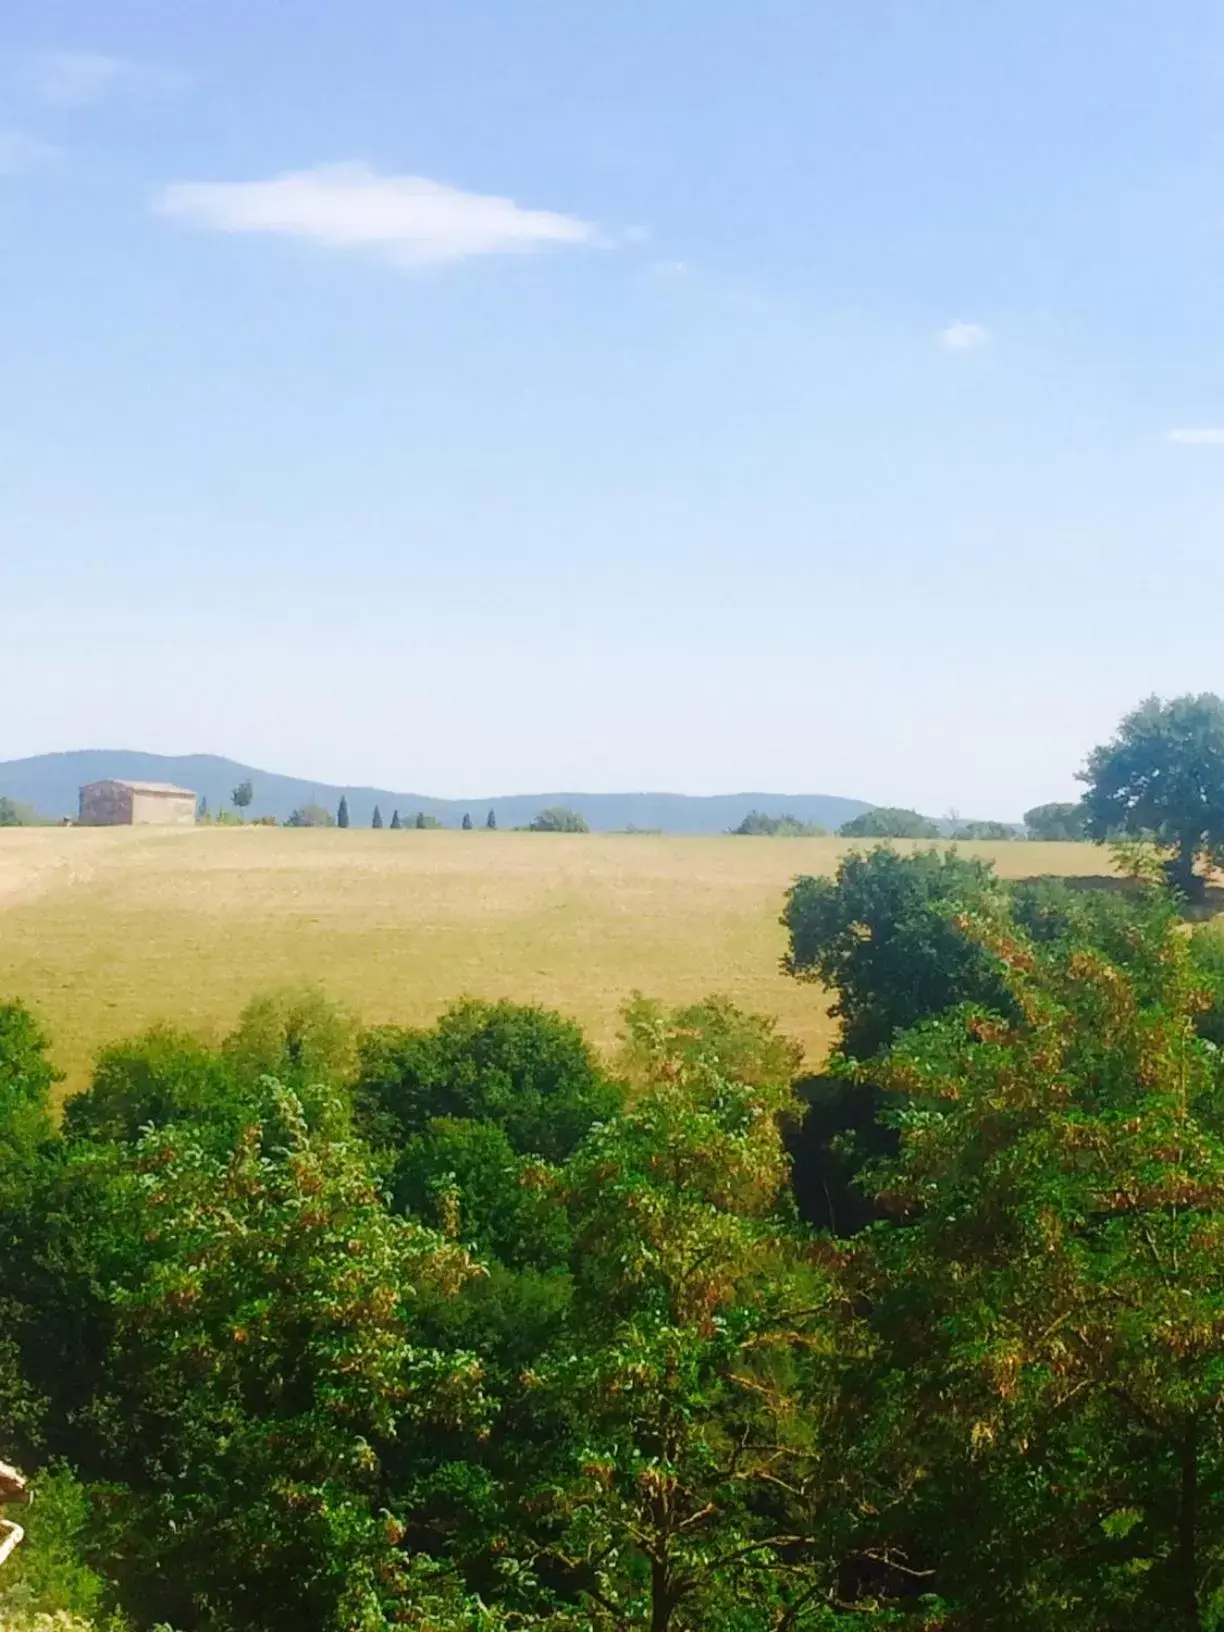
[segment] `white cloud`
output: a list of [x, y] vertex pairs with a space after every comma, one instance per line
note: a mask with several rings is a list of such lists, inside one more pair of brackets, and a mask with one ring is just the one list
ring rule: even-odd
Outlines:
[[956, 352], [966, 351], [979, 348], [989, 342], [991, 332], [984, 326], [978, 323], [964, 320], [955, 320], [940, 331], [937, 337], [939, 344], [946, 350]]
[[381, 174], [362, 162], [326, 165], [250, 183], [176, 183], [165, 188], [154, 202], [158, 214], [190, 225], [226, 233], [267, 233], [304, 239], [330, 248], [374, 250], [402, 267], [436, 265], [482, 255], [523, 252], [559, 245], [593, 245], [603, 241], [594, 225], [565, 214], [523, 208], [508, 198], [471, 193], [418, 176]]
[[19, 131], [11, 130], [0, 130], [0, 176], [12, 176], [28, 171], [55, 154], [56, 150], [53, 146]]
[[1224, 446], [1224, 427], [1174, 428], [1165, 434], [1168, 442], [1184, 445], [1215, 446]]
[[25, 63], [25, 79], [34, 94], [47, 104], [64, 109], [88, 106], [120, 90], [167, 91], [181, 85], [182, 77], [171, 70], [105, 53], [82, 51], [44, 51], [30, 54]]

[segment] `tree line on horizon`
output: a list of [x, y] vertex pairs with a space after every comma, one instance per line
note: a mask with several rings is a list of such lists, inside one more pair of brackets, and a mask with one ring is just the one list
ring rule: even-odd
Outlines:
[[[1224, 858], [1224, 699], [1207, 693], [1171, 699], [1147, 698], [1123, 720], [1113, 740], [1094, 749], [1077, 777], [1087, 785], [1082, 799], [1036, 805], [1024, 813], [1025, 836], [1054, 841], [1105, 840], [1122, 837], [1151, 838], [1167, 852], [1176, 885], [1185, 892], [1197, 889], [1201, 864]], [[1004, 840], [1020, 836], [1014, 825], [991, 821], [962, 822], [952, 814], [942, 824], [912, 809], [872, 806], [838, 828], [839, 836], [850, 838]], [[824, 829], [791, 815], [751, 811], [732, 832], [742, 836], [821, 836]], [[315, 802], [292, 811], [286, 826], [350, 826], [347, 797], [342, 795], [335, 815]], [[586, 832], [589, 826], [581, 813], [560, 806], [540, 810], [527, 831]], [[209, 812], [206, 798], [199, 801], [198, 818], [206, 822], [240, 821], [254, 799], [253, 781], [247, 777], [231, 791], [232, 811]], [[38, 825], [44, 818], [7, 796], [0, 796], [0, 827]], [[406, 823], [395, 810], [389, 825], [392, 829], [441, 827], [439, 819], [421, 810]], [[382, 811], [375, 806], [371, 826], [383, 827]], [[495, 811], [488, 810], [485, 827], [497, 827]], [[462, 829], [472, 829], [471, 813], [464, 813]], [[275, 817], [262, 816], [255, 822], [275, 825]]]
[[[1224, 864], [1224, 699], [1206, 692], [1163, 701], [1152, 695], [1124, 718], [1112, 740], [1095, 748], [1077, 777], [1087, 788], [1080, 801], [1043, 803], [1024, 812], [1024, 834], [1035, 840], [1104, 842], [1126, 838], [1152, 842], [1165, 857], [1171, 882], [1186, 895], [1202, 893], [1203, 869]], [[1013, 825], [995, 822], [962, 822], [953, 815], [942, 824], [909, 808], [871, 807], [837, 829], [840, 837], [923, 840], [944, 836], [956, 839], [1013, 839], [1021, 836]], [[734, 831], [743, 835], [809, 835], [820, 830], [789, 815], [776, 817], [752, 811]]]
[[[347, 795], [341, 795], [335, 815], [319, 803], [308, 803], [294, 810], [284, 823], [290, 827], [315, 827], [347, 829], [351, 824]], [[524, 831], [588, 833], [589, 827], [582, 814], [561, 806], [543, 808]], [[380, 831], [386, 824], [393, 832], [410, 827], [418, 830], [441, 829], [444, 825], [439, 818], [422, 810], [402, 821], [399, 810], [394, 810], [389, 824], [384, 823], [380, 805], [374, 804], [370, 827]], [[254, 800], [253, 782], [248, 778], [236, 786], [230, 798], [239, 819]], [[498, 824], [495, 809], [489, 807], [484, 824], [485, 830], [497, 830]], [[472, 831], [474, 825], [469, 812], [465, 812], [460, 823], [461, 830]], [[206, 800], [200, 800], [198, 818], [207, 822], [209, 818]], [[256, 819], [264, 825], [275, 825], [275, 818], [266, 817]]]

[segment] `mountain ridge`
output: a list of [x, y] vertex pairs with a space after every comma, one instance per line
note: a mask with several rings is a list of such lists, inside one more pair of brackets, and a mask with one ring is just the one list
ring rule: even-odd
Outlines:
[[776, 815], [784, 813], [834, 829], [871, 805], [866, 801], [837, 795], [746, 792], [715, 795], [686, 795], [661, 792], [589, 793], [566, 791], [482, 796], [465, 800], [445, 799], [368, 785], [333, 784], [271, 772], [214, 754], [162, 755], [122, 749], [87, 749], [52, 753], [0, 762], [0, 795], [33, 806], [50, 819], [76, 815], [80, 785], [109, 778], [174, 782], [206, 797], [210, 811], [229, 807], [231, 790], [244, 779], [251, 779], [255, 793], [247, 818], [269, 815], [284, 821], [294, 809], [308, 802], [320, 803], [334, 812], [341, 796], [346, 798], [353, 826], [368, 826], [377, 804], [386, 823], [397, 808], [403, 821], [423, 812], [456, 827], [467, 812], [476, 826], [483, 826], [490, 807], [503, 829], [524, 825], [549, 804], [563, 804], [583, 813], [593, 831], [619, 831], [628, 827], [657, 828], [676, 834], [715, 834], [735, 826], [754, 808]]

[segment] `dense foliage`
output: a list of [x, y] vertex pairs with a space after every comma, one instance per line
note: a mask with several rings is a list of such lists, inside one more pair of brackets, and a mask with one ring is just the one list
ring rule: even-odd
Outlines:
[[974, 841], [989, 841], [994, 842], [1015, 840], [1018, 836], [1016, 830], [1009, 824], [993, 820], [973, 820], [957, 823], [952, 836], [959, 840]]
[[1086, 812], [1081, 802], [1051, 802], [1030, 808], [1024, 814], [1023, 820], [1030, 837], [1038, 841], [1069, 842], [1082, 841], [1088, 837]]
[[581, 813], [564, 806], [553, 806], [542, 809], [528, 825], [529, 830], [535, 832], [554, 832], [585, 833], [589, 831], [589, 825], [586, 819]]
[[947, 850], [905, 856], [884, 846], [869, 853], [852, 852], [842, 859], [835, 877], [799, 877], [788, 892], [783, 918], [790, 944], [784, 963], [787, 972], [836, 991], [832, 1013], [841, 1018], [843, 1051], [861, 1059], [877, 1052], [902, 1029], [970, 997], [1000, 1004], [1006, 1001], [993, 955], [964, 936], [955, 919], [958, 909], [993, 898], [1001, 908], [1004, 898], [987, 863]]
[[1224, 700], [1212, 694], [1182, 696], [1166, 702], [1150, 696], [1122, 721], [1113, 740], [1092, 752], [1081, 778], [1088, 784], [1083, 802], [1089, 835], [1100, 841], [1117, 832], [1151, 836], [1171, 853], [1171, 878], [1184, 893], [1194, 895], [1202, 890], [1197, 864], [1224, 862]]
[[843, 824], [839, 829], [840, 836], [854, 838], [899, 839], [932, 839], [938, 837], [939, 829], [937, 824], [912, 809], [894, 807], [874, 807], [861, 813]]
[[46, 820], [32, 805], [4, 796], [0, 796], [0, 828], [46, 825]]
[[459, 1002], [432, 1027], [366, 1030], [310, 992], [259, 998], [219, 1046], [161, 1028], [109, 1048], [55, 1125], [46, 1040], [24, 1008], [0, 1007], [0, 1448], [35, 1478], [28, 1542], [0, 1576], [0, 1623], [24, 1626], [60, 1612], [121, 1632], [388, 1632], [845, 1632], [868, 1624], [895, 1632], [1224, 1629], [1224, 1301], [1218, 1267], [1224, 1246], [1224, 942], [1211, 928], [1187, 936], [1163, 890], [1134, 883], [1087, 892], [1044, 880], [1006, 886], [978, 859], [884, 847], [845, 857], [835, 879], [798, 879], [785, 902], [791, 973], [831, 988], [843, 1039], [824, 1078], [800, 1081], [800, 1052], [772, 1023], [716, 998], [672, 1013], [641, 997], [626, 1007], [622, 1049], [605, 1063], [562, 1016], [509, 1003]]
[[895, 1223], [873, 1230], [859, 1266], [878, 1335], [888, 1408], [879, 1425], [902, 1453], [893, 1476], [925, 1482], [910, 1521], [940, 1594], [966, 1624], [1031, 1628], [1218, 1627], [1224, 1608], [1224, 1435], [1218, 1396], [1224, 1361], [1224, 1083], [1216, 1050], [1195, 1033], [1203, 998], [1184, 939], [1173, 928], [1136, 939], [1127, 968], [1074, 941], [1045, 952], [1011, 928], [972, 918], [965, 931], [1001, 961], [1013, 1015], [1008, 1020], [970, 1003], [907, 1034], [872, 1071], [891, 1098], [900, 1151], [872, 1179]]
[[289, 827], [332, 827], [336, 825], [336, 819], [332, 813], [319, 804], [309, 802], [294, 810], [286, 820], [285, 825]]
[[827, 835], [827, 829], [814, 822], [807, 822], [791, 814], [773, 815], [754, 810], [746, 815], [731, 832], [738, 836], [820, 837]]

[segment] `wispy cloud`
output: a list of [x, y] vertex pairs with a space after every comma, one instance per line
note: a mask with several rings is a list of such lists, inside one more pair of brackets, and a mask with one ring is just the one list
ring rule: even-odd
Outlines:
[[1209, 446], [1224, 446], [1224, 427], [1173, 428], [1166, 433], [1166, 439], [1172, 443], [1184, 445]]
[[525, 208], [507, 198], [468, 192], [418, 176], [382, 174], [364, 163], [344, 163], [284, 174], [264, 181], [225, 183], [176, 183], [165, 188], [153, 202], [157, 214], [196, 227], [227, 233], [272, 234], [303, 239], [328, 248], [372, 251], [405, 268], [444, 264], [476, 256], [527, 252], [549, 247], [599, 244], [603, 240], [595, 225], [565, 214]]
[[20, 174], [32, 169], [55, 155], [57, 150], [51, 145], [20, 131], [12, 130], [0, 130], [0, 176], [11, 176]]
[[46, 104], [65, 109], [85, 107], [124, 90], [145, 91], [170, 91], [182, 83], [182, 76], [170, 69], [100, 52], [55, 50], [31, 53], [24, 63], [24, 78], [32, 92]]
[[937, 341], [943, 349], [953, 352], [962, 352], [980, 348], [990, 341], [990, 331], [984, 326], [976, 322], [961, 320], [955, 320], [938, 332]]

